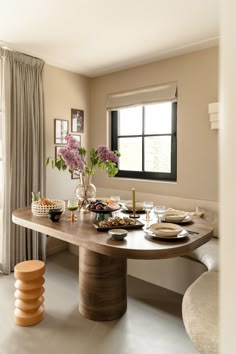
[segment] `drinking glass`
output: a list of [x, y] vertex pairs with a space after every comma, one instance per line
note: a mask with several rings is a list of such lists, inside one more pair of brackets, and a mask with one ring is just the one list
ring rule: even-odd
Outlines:
[[150, 217], [150, 213], [153, 208], [154, 205], [152, 201], [144, 201], [143, 203], [143, 207], [146, 212], [146, 221], [150, 221], [151, 220]]
[[[109, 198], [114, 201], [118, 204], [120, 203], [120, 196], [116, 195], [112, 196]], [[114, 216], [114, 217], [118, 215], [119, 213], [119, 211], [116, 211], [111, 214]]]
[[166, 207], [164, 206], [158, 206], [154, 207], [154, 212], [157, 217], [157, 223], [161, 223], [163, 217], [166, 211]]
[[69, 219], [71, 222], [75, 222], [76, 219], [74, 213], [78, 208], [79, 204], [77, 203], [79, 202], [78, 199], [75, 198], [73, 199], [68, 200], [67, 204], [67, 208], [70, 212], [70, 216]]

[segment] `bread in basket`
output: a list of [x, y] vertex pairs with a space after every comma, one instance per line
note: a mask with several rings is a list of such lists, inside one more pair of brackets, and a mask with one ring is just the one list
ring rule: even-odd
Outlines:
[[45, 217], [49, 216], [48, 215], [49, 210], [54, 209], [60, 209], [64, 211], [65, 211], [65, 201], [61, 200], [52, 200], [45, 198], [41, 198], [37, 201], [32, 201], [31, 208], [32, 212], [34, 216]]

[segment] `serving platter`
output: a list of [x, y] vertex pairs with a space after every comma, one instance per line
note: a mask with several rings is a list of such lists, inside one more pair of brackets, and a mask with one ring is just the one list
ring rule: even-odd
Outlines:
[[135, 224], [131, 225], [130, 224], [114, 225], [103, 227], [99, 225], [99, 221], [95, 221], [95, 223], [93, 223], [93, 225], [96, 229], [98, 231], [107, 231], [113, 229], [117, 229], [118, 227], [120, 228], [129, 230], [130, 229], [136, 229], [143, 228], [144, 224], [138, 220], [135, 220]]
[[95, 220], [97, 221], [101, 221], [107, 219], [107, 218], [112, 217], [112, 213], [120, 210], [120, 205], [118, 208], [114, 209], [102, 210], [93, 209], [89, 207], [86, 208], [91, 212], [95, 213], [96, 217], [95, 215]]
[[[122, 209], [120, 211], [124, 213], [131, 214], [133, 214], [133, 210], [129, 209], [126, 208], [122, 206]], [[139, 209], [134, 211], [136, 212], [134, 213], [139, 214], [145, 214], [145, 210], [143, 209], [139, 210], [141, 209]]]
[[93, 209], [89, 207], [87, 209], [92, 212], [96, 213], [100, 213], [105, 214], [115, 212], [121, 209], [119, 208], [121, 207], [119, 207], [115, 209], [110, 209], [112, 208], [101, 210]]

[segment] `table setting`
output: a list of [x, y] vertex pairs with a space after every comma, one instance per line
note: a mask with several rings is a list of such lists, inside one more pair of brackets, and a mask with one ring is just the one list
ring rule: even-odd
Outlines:
[[179, 241], [185, 238], [195, 234], [200, 234], [196, 232], [185, 227], [193, 223], [193, 215], [202, 217], [204, 213], [199, 212], [199, 208], [196, 208], [196, 212], [188, 212], [171, 208], [167, 208], [166, 206], [153, 205], [155, 204], [151, 201], [136, 201], [136, 195], [135, 190], [136, 189], [132, 188], [132, 200], [125, 201], [121, 201], [121, 207], [120, 212], [129, 214], [129, 217], [138, 221], [143, 225], [142, 229], [145, 233], [145, 237], [151, 241]]
[[[136, 200], [136, 193], [135, 188], [132, 188], [131, 193], [132, 200], [121, 200], [120, 196], [116, 195], [106, 198], [91, 198], [86, 205], [87, 212], [91, 214], [90, 218], [92, 226], [99, 232], [107, 232], [108, 236], [114, 241], [124, 241], [131, 230], [138, 229], [142, 230], [146, 239], [153, 242], [164, 241], [180, 241], [194, 234], [199, 233], [186, 227], [193, 223], [193, 213], [166, 207], [162, 205], [154, 205], [154, 202], [149, 200]], [[53, 200], [38, 197], [38, 200], [32, 200], [32, 212], [36, 217], [47, 216], [53, 222], [58, 222], [62, 219], [71, 223], [80, 222], [80, 215], [81, 211], [79, 207], [80, 203], [78, 198], [69, 199], [67, 202], [63, 201]], [[66, 207], [69, 212], [68, 218], [65, 213]]]

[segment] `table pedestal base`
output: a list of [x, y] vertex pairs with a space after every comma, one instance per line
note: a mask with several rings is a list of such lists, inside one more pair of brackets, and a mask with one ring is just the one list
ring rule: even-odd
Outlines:
[[107, 321], [120, 318], [126, 311], [127, 305], [127, 260], [124, 258], [111, 257], [91, 251], [83, 247], [79, 247], [79, 311], [86, 318], [97, 321]]

